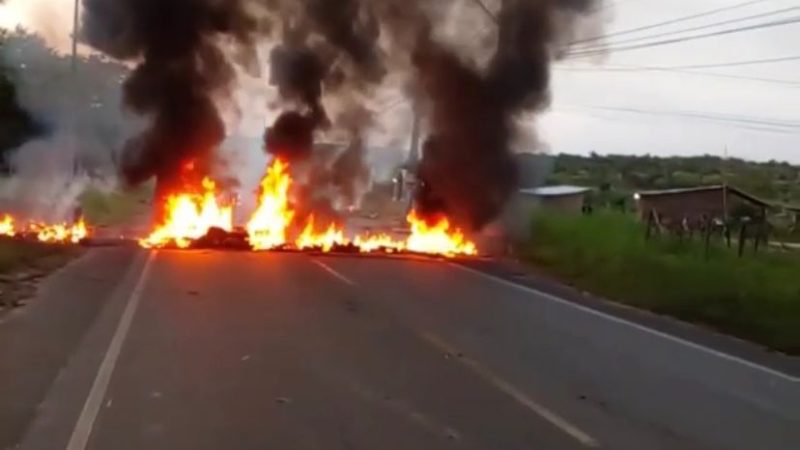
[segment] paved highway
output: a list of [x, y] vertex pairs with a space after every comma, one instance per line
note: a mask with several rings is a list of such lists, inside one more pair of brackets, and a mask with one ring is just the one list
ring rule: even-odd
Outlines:
[[[56, 276], [43, 295], [68, 297], [83, 319], [63, 330], [76, 314], [50, 313], [55, 307], [44, 301], [19, 317], [10, 317], [0, 324], [0, 351], [53, 376], [13, 381], [1, 409], [0, 442], [10, 448], [33, 449], [412, 449], [800, 449], [800, 381], [794, 374], [786, 373], [489, 275], [448, 262], [263, 253], [141, 251], [106, 249], [94, 252]], [[26, 322], [39, 323], [39, 333], [56, 333], [59, 348], [27, 349], [31, 342], [2, 343], [3, 333]], [[100, 273], [84, 280], [84, 294], [67, 293], [76, 273]], [[19, 372], [19, 364], [0, 366], [0, 376]]]

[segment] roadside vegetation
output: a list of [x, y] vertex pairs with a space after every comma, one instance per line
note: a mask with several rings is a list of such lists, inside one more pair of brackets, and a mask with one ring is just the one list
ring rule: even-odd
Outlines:
[[60, 245], [46, 244], [25, 240], [5, 238], [0, 238], [0, 274], [6, 274], [23, 269], [47, 269], [59, 266], [71, 257], [79, 255], [82, 249], [73, 245]]
[[523, 257], [537, 266], [581, 289], [621, 302], [688, 321], [705, 324], [721, 331], [754, 341], [789, 354], [800, 354], [800, 256], [792, 252], [769, 251], [738, 258], [736, 252], [720, 244], [712, 246], [707, 258], [702, 242], [696, 241], [681, 241], [671, 236], [663, 236], [645, 241], [644, 228], [632, 215], [605, 212], [591, 216], [562, 216], [545, 213], [538, 214], [532, 225], [530, 241], [521, 249]]
[[146, 184], [137, 188], [126, 190], [118, 190], [108, 191], [92, 187], [88, 188], [81, 196], [79, 200], [85, 219], [93, 226], [113, 226], [127, 223], [131, 220], [149, 210], [149, 203], [153, 194], [153, 186]]
[[43, 277], [62, 266], [83, 252], [83, 248], [72, 245], [58, 245], [46, 244], [25, 240], [9, 238], [0, 238], [0, 314], [4, 309], [18, 307], [28, 298], [34, 295], [36, 290], [36, 284]]

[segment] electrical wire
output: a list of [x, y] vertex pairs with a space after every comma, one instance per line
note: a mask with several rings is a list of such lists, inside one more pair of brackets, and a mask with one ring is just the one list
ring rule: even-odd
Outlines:
[[779, 85], [790, 87], [800, 87], [800, 81], [785, 80], [774, 78], [770, 78], [754, 77], [742, 75], [734, 75], [712, 72], [704, 72], [700, 71], [666, 67], [633, 66], [613, 67], [584, 67], [554, 66], [555, 70], [574, 72], [666, 72], [718, 78], [725, 78], [735, 80], [754, 81]]
[[677, 30], [620, 40], [610, 42], [598, 45], [579, 46], [576, 50], [581, 51], [601, 50], [610, 46], [634, 42], [645, 41], [649, 39], [663, 37], [672, 36], [688, 32], [697, 31], [735, 23], [743, 22], [751, 20], [785, 13], [793, 11], [800, 10], [800, 6], [790, 7], [766, 12], [708, 24]]
[[770, 28], [775, 27], [794, 24], [800, 22], [800, 16], [790, 18], [762, 23], [736, 28], [721, 30], [714, 32], [694, 35], [658, 41], [619, 47], [610, 47], [600, 50], [580, 51], [568, 54], [565, 59], [572, 59], [585, 56], [589, 56], [614, 52], [619, 52], [649, 48], [673, 44], [726, 35], [740, 33], [747, 31]]
[[789, 130], [800, 130], [800, 122], [783, 121], [778, 119], [754, 117], [742, 116], [712, 112], [694, 111], [670, 111], [646, 109], [631, 107], [598, 106], [594, 105], [579, 105], [576, 107], [602, 111], [609, 111], [639, 114], [658, 115], [665, 115], [695, 119], [700, 119], [749, 125], [779, 128]]
[[800, 60], [800, 55], [793, 55], [795, 56], [790, 56], [753, 60], [736, 61], [724, 63], [716, 63], [691, 65], [660, 67], [660, 68], [677, 69], [696, 69], [715, 68], [762, 64], [769, 63], [787, 62], [789, 61]]
[[561, 105], [553, 107], [554, 111], [586, 110], [590, 116], [606, 119], [601, 113], [617, 113], [652, 116], [670, 117], [680, 119], [703, 120], [730, 127], [751, 130], [762, 132], [796, 135], [800, 124], [788, 124], [781, 122], [773, 122], [768, 119], [729, 116], [713, 113], [690, 111], [675, 111], [651, 110], [628, 107], [620, 107], [585, 105]]
[[[613, 32], [607, 34], [588, 37], [573, 41], [571, 44], [579, 44], [603, 40], [610, 37], [628, 34], [640, 31], [643, 31], [694, 19], [724, 12], [763, 2], [767, 0], [749, 0], [749, 1], [710, 10], [661, 22]], [[479, 3], [480, 0], [473, 0]]]

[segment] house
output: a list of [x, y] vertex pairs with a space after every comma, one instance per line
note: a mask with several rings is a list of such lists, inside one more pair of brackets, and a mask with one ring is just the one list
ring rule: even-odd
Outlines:
[[679, 220], [685, 219], [694, 220], [704, 217], [726, 220], [731, 217], [740, 217], [761, 218], [765, 217], [767, 208], [771, 206], [769, 203], [730, 185], [714, 185], [697, 187], [637, 192], [634, 196], [640, 217], [646, 219], [651, 212], [656, 212], [659, 216]]
[[534, 188], [520, 189], [518, 192], [520, 207], [529, 212], [539, 208], [543, 208], [560, 212], [580, 214], [587, 202], [587, 196], [592, 190], [591, 188], [567, 185], [560, 185], [558, 186], [545, 186]]

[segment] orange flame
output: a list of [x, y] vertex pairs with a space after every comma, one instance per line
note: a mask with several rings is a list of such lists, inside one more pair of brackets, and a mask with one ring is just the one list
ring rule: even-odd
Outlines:
[[31, 231], [35, 232], [38, 240], [45, 243], [65, 243], [69, 242], [75, 244], [79, 243], [88, 236], [88, 230], [82, 217], [79, 221], [72, 225], [64, 224], [66, 223], [47, 225], [49, 224], [32, 224], [30, 227]]
[[447, 256], [466, 255], [477, 255], [477, 248], [474, 243], [466, 239], [462, 231], [457, 228], [451, 228], [450, 222], [446, 216], [439, 216], [432, 224], [419, 216], [413, 209], [406, 218], [411, 227], [411, 234], [406, 242], [408, 250], [421, 253], [439, 254]]
[[[253, 250], [267, 250], [287, 246], [300, 250], [315, 249], [328, 252], [339, 246], [352, 246], [362, 253], [394, 253], [404, 251], [452, 257], [458, 255], [477, 255], [477, 246], [467, 239], [461, 230], [452, 226], [448, 218], [443, 215], [432, 220], [421, 217], [417, 212], [412, 210], [407, 217], [411, 234], [405, 239], [396, 239], [387, 234], [364, 234], [348, 239], [340, 225], [333, 223], [322, 229], [317, 229], [314, 216], [309, 216], [301, 233], [292, 240], [288, 235], [296, 215], [289, 200], [289, 194], [293, 182], [288, 163], [276, 158], [269, 166], [260, 184], [257, 207], [246, 225], [248, 242]], [[187, 193], [169, 196], [167, 200], [167, 220], [147, 238], [139, 242], [144, 247], [161, 247], [172, 243], [180, 248], [190, 247], [192, 241], [205, 235], [212, 226], [232, 231], [232, 208], [219, 206], [216, 199], [215, 184], [207, 179], [202, 182], [205, 190], [203, 195]]]
[[166, 200], [166, 217], [163, 223], [152, 233], [146, 238], [140, 240], [140, 245], [147, 248], [158, 248], [173, 244], [180, 248], [186, 248], [190, 246], [192, 241], [205, 236], [211, 228], [219, 228], [231, 232], [233, 228], [233, 208], [229, 205], [221, 205], [217, 200], [216, 182], [206, 177], [202, 182], [203, 193], [182, 193], [169, 195]]
[[330, 252], [334, 246], [342, 246], [351, 244], [345, 237], [343, 230], [335, 224], [330, 224], [325, 231], [319, 232], [315, 230], [315, 224], [314, 215], [310, 216], [304, 229], [295, 242], [295, 247], [300, 250], [309, 249], [319, 249], [324, 252]]
[[9, 214], [5, 214], [0, 222], [0, 236], [13, 237], [16, 235], [15, 221], [13, 217]]
[[393, 253], [403, 251], [406, 246], [405, 242], [393, 239], [392, 237], [387, 234], [377, 234], [371, 235], [367, 234], [367, 235], [356, 236], [353, 243], [361, 252], [366, 253], [380, 252]]
[[248, 240], [254, 250], [265, 250], [275, 248], [286, 244], [286, 232], [296, 213], [290, 208], [288, 195], [292, 180], [291, 176], [288, 172], [288, 164], [280, 159], [274, 159], [261, 182], [257, 208], [247, 225]]

